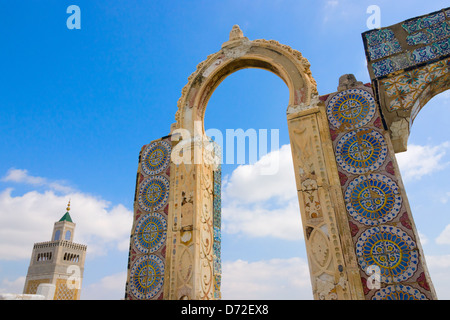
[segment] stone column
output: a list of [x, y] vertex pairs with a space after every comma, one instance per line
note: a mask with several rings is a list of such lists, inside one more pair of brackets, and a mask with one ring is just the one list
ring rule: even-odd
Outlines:
[[352, 247], [351, 237], [346, 215], [334, 156], [323, 102], [316, 99], [311, 106], [292, 106], [288, 108], [288, 125], [303, 229], [307, 252], [314, 298], [323, 300], [340, 299], [364, 299], [355, 256]]

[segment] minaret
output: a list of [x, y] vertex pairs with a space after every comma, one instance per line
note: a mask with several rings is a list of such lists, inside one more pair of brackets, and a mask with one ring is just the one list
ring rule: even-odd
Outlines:
[[54, 300], [78, 300], [80, 297], [86, 252], [87, 246], [73, 242], [74, 233], [76, 224], [73, 222], [69, 213], [70, 209], [70, 201], [69, 201], [66, 212], [59, 221], [55, 222], [52, 235], [51, 241], [35, 243], [33, 249], [24, 288], [24, 294], [35, 294], [39, 285], [43, 283], [47, 283], [55, 285], [55, 291]]

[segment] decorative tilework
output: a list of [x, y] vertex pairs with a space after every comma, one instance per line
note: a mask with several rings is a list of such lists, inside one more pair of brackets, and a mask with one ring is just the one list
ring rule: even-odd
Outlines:
[[366, 40], [369, 47], [374, 46], [380, 44], [384, 42], [388, 42], [394, 40], [395, 38], [394, 32], [392, 30], [385, 28], [387, 29], [384, 29], [374, 30], [367, 33], [365, 35]]
[[450, 53], [450, 38], [449, 38], [438, 41], [432, 44], [432, 45], [434, 49], [438, 54], [440, 56], [446, 55]]
[[74, 289], [70, 288], [67, 284], [67, 279], [57, 279], [56, 283], [56, 287], [54, 296], [54, 300], [75, 300], [78, 294], [78, 289]]
[[136, 260], [131, 269], [130, 288], [133, 295], [138, 299], [144, 300], [154, 298], [157, 293], [162, 289], [164, 276], [164, 262], [155, 254], [142, 256]]
[[408, 33], [412, 33], [431, 26], [439, 22], [441, 22], [445, 20], [445, 16], [443, 12], [439, 12], [434, 14], [428, 15], [424, 17], [417, 18], [406, 21], [402, 24], [402, 26]]
[[418, 48], [414, 50], [413, 50], [411, 55], [414, 63], [421, 63], [435, 58], [439, 56], [441, 54], [435, 48], [434, 46], [431, 45]]
[[381, 289], [373, 296], [372, 300], [427, 300], [426, 296], [417, 289], [410, 286], [404, 285], [394, 285], [396, 286], [391, 285]]
[[134, 244], [137, 249], [142, 253], [152, 253], [158, 250], [165, 244], [166, 240], [166, 235], [167, 225], [165, 217], [158, 213], [151, 213], [145, 215], [140, 218], [135, 228], [134, 235]]
[[390, 221], [396, 217], [400, 210], [402, 202], [402, 198], [399, 194], [398, 186], [389, 178], [380, 174], [370, 174], [366, 176], [362, 175], [350, 182], [344, 197], [348, 213], [357, 221], [366, 225], [372, 226]]
[[374, 97], [366, 91], [361, 89], [347, 89], [349, 90], [342, 91], [332, 97], [327, 106], [327, 115], [330, 122], [333, 126], [338, 128], [342, 125], [348, 128], [357, 128], [365, 125], [372, 119], [376, 109]]
[[[392, 73], [416, 66], [426, 62], [435, 60], [443, 56], [450, 54], [450, 21], [443, 10], [426, 16], [405, 21], [401, 25], [408, 34], [400, 32], [394, 32], [389, 28], [369, 31], [363, 34], [365, 40], [364, 44], [369, 65], [373, 72], [374, 78], [382, 78]], [[402, 47], [400, 44], [406, 42]], [[449, 12], [447, 8], [445, 12]]]
[[381, 77], [388, 74], [398, 70], [397, 67], [395, 63], [392, 59], [388, 58], [386, 58], [386, 59], [375, 62], [372, 65], [373, 71], [376, 77]]
[[450, 21], [445, 21], [434, 25], [426, 29], [407, 36], [407, 43], [410, 45], [427, 44], [446, 38], [450, 36]]
[[169, 165], [170, 159], [171, 146], [169, 142], [165, 141], [155, 141], [147, 146], [143, 153], [141, 162], [143, 171], [148, 175], [155, 175], [161, 173]]
[[427, 44], [431, 41], [429, 41], [429, 37], [427, 33], [422, 31], [420, 31], [411, 35], [407, 36], [407, 44], [411, 46], [421, 44]]
[[164, 272], [167, 236], [167, 214], [170, 183], [169, 184], [171, 148], [170, 136], [153, 141], [141, 149], [135, 194], [134, 217], [133, 228], [131, 232], [128, 262], [128, 272], [125, 299], [136, 299], [140, 300], [155, 299], [162, 299], [164, 294]]
[[[423, 269], [419, 251], [415, 242], [416, 232], [412, 225], [411, 214], [403, 205], [404, 191], [397, 186], [398, 169], [393, 167], [393, 156], [390, 152], [381, 121], [382, 117], [379, 113], [370, 89], [360, 86], [352, 90], [364, 90], [366, 99], [373, 101], [373, 108], [365, 117], [358, 104], [345, 101], [348, 90], [328, 95], [322, 100], [327, 102], [326, 108], [341, 187], [348, 216], [349, 227], [358, 261], [366, 299], [421, 299], [434, 296], [424, 274], [417, 276]], [[436, 79], [449, 79], [445, 76], [450, 70], [450, 63], [446, 61], [426, 64], [431, 59], [437, 58], [448, 52], [448, 23], [437, 22], [431, 23], [433, 19], [424, 19], [420, 22], [424, 29], [409, 35], [409, 44], [430, 41], [427, 45], [420, 47], [421, 43], [415, 47], [402, 50], [399, 45], [392, 46], [397, 40], [397, 36], [390, 28], [371, 31], [363, 34], [367, 58], [376, 78], [382, 78], [378, 87], [387, 94], [382, 98], [396, 108], [412, 107], [430, 81], [437, 84]], [[397, 285], [391, 287], [384, 285], [382, 289], [366, 287], [368, 279], [374, 272], [373, 266], [379, 269], [382, 283]], [[413, 69], [417, 63], [421, 63], [421, 69]], [[407, 40], [398, 38], [403, 45]], [[384, 76], [400, 71], [389, 77]], [[406, 37], [401, 31], [401, 37]], [[436, 92], [437, 88], [429, 90]]]
[[384, 42], [377, 45], [372, 46], [368, 48], [369, 54], [371, 60], [376, 60], [393, 54], [398, 53], [402, 51], [402, 49], [397, 39], [388, 42]]
[[214, 185], [213, 192], [213, 264], [214, 286], [214, 299], [220, 299], [221, 297], [220, 286], [221, 288], [221, 271], [222, 273], [221, 264], [221, 166], [219, 162], [218, 168], [213, 172], [213, 181]]
[[367, 275], [371, 274], [369, 266], [376, 266], [380, 268], [381, 282], [385, 283], [400, 282], [408, 280], [417, 269], [419, 261], [418, 253], [415, 249], [416, 245], [414, 241], [403, 231], [397, 227], [383, 225], [378, 227], [371, 228], [362, 233], [356, 244], [356, 253], [358, 257], [358, 261], [363, 271], [367, 271]]
[[219, 274], [215, 275], [214, 276], [214, 299], [218, 300], [221, 299], [220, 289], [221, 287], [221, 275]]
[[371, 64], [375, 77], [380, 78], [396, 71], [402, 70], [408, 67], [411, 67], [417, 64], [423, 63], [450, 54], [450, 38], [446, 38], [442, 40], [437, 41], [429, 45], [417, 48], [410, 52], [406, 52], [399, 55], [387, 58], [374, 62]]
[[163, 176], [154, 176], [143, 181], [139, 189], [139, 193], [138, 200], [140, 206], [143, 210], [151, 212], [156, 211], [160, 209], [166, 204], [169, 194], [169, 181]]
[[387, 147], [383, 136], [378, 132], [374, 130], [369, 130], [362, 128], [346, 133], [338, 142], [336, 148], [336, 159], [339, 165], [346, 171], [353, 174], [361, 174], [376, 170], [383, 164], [387, 154]]
[[404, 110], [413, 108], [417, 99], [423, 94], [424, 90], [429, 84], [446, 75], [449, 73], [450, 59], [446, 59], [429, 64], [419, 69], [415, 69], [390, 78], [384, 79], [380, 82], [390, 102], [386, 106], [389, 111], [399, 110], [400, 109]]
[[[336, 159], [346, 207], [358, 262], [362, 274], [369, 276], [373, 274], [373, 266], [377, 267], [383, 283], [403, 282], [411, 278], [414, 273], [419, 267], [419, 256], [415, 243], [405, 231], [385, 224], [397, 218], [402, 207], [402, 200], [401, 191], [394, 180], [383, 174], [387, 169], [383, 168], [384, 163], [390, 159], [386, 141], [375, 124], [370, 121], [379, 117], [378, 110], [374, 108], [372, 114], [368, 119], [362, 117], [350, 125], [343, 126], [336, 130], [331, 127], [329, 131], [338, 132], [334, 145]], [[332, 98], [328, 101], [327, 113], [331, 125], [336, 127], [337, 121], [331, 116], [333, 109], [337, 113], [336, 105]], [[391, 298], [387, 293], [369, 290], [365, 293], [371, 296], [378, 293], [377, 299], [387, 299]], [[335, 95], [337, 99], [343, 96], [345, 91], [342, 91], [341, 96]], [[372, 97], [371, 93], [367, 90], [366, 95]]]

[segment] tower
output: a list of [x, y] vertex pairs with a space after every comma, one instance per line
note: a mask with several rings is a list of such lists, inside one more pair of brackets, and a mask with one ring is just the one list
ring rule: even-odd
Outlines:
[[70, 200], [65, 212], [59, 221], [55, 222], [51, 240], [46, 242], [35, 243], [33, 249], [24, 288], [24, 294], [35, 294], [39, 285], [45, 283], [51, 284], [55, 285], [55, 291], [54, 300], [78, 300], [80, 296], [84, 267], [87, 246], [73, 242], [74, 233], [76, 224], [73, 222], [69, 213], [70, 209]]

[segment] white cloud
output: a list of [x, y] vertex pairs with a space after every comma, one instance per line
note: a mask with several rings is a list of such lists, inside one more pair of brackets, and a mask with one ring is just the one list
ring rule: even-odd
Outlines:
[[339, 4], [339, 1], [337, 0], [328, 0], [330, 1], [326, 1], [323, 11], [323, 22], [325, 23], [329, 21], [330, 16], [334, 16], [336, 13], [335, 9], [336, 9]]
[[[290, 145], [284, 145], [279, 150], [269, 153], [254, 164], [239, 166], [228, 176], [224, 178], [222, 194], [222, 233], [251, 237], [260, 237], [273, 238], [290, 241], [302, 240], [303, 234]], [[242, 260], [230, 261], [224, 261], [222, 265], [222, 299], [312, 299], [312, 292], [308, 264], [306, 260], [297, 257], [288, 259], [275, 259], [250, 262]], [[279, 165], [274, 175], [263, 175], [263, 168], [270, 167], [270, 163]]]
[[339, 1], [337, 0], [330, 0], [326, 2], [325, 7], [327, 8], [332, 7], [336, 7], [339, 3]]
[[[66, 207], [69, 199], [71, 200], [71, 216], [76, 225], [73, 241], [88, 245], [87, 258], [97, 255], [102, 255], [107, 253], [109, 249], [128, 250], [129, 236], [132, 224], [133, 213], [122, 205], [111, 206], [108, 201], [80, 192], [73, 192], [61, 195], [56, 193], [49, 183], [44, 183], [45, 188], [52, 190], [41, 191], [31, 191], [21, 195], [13, 195], [13, 188], [7, 188], [0, 192], [0, 259], [6, 260], [29, 259], [34, 243], [39, 242], [50, 241], [54, 223], [60, 219], [66, 211]], [[48, 179], [28, 176], [25, 170], [17, 171], [10, 171], [4, 180], [10, 182], [39, 183]]]
[[430, 268], [437, 269], [450, 269], [450, 255], [430, 256], [426, 255], [427, 266]]
[[[323, 25], [328, 25], [333, 24], [334, 31], [339, 29], [346, 30], [342, 27], [348, 27], [348, 23], [349, 24], [359, 21], [354, 18], [358, 15], [366, 15], [366, 10], [367, 6], [363, 4], [357, 2], [345, 0], [328, 0], [322, 4], [322, 9], [321, 13]], [[350, 19], [351, 16], [354, 19]]]
[[56, 191], [66, 193], [74, 191], [72, 188], [66, 185], [67, 183], [63, 181], [51, 181], [47, 179], [42, 177], [34, 176], [29, 175], [28, 171], [23, 169], [19, 169], [11, 168], [7, 173], [7, 174], [0, 180], [4, 182], [9, 182], [22, 183], [35, 186], [41, 186], [49, 188]]
[[446, 154], [446, 149], [450, 146], [450, 142], [447, 141], [439, 145], [435, 146], [425, 145], [425, 146], [410, 144], [407, 151], [396, 155], [399, 167], [404, 181], [418, 180], [425, 176], [444, 169], [450, 162], [442, 162], [443, 158]]
[[418, 230], [419, 240], [420, 238], [420, 243], [423, 245], [425, 245], [429, 243], [428, 237], [424, 234], [419, 231]]
[[450, 244], [450, 225], [447, 225], [444, 229], [439, 235], [436, 239], [436, 243], [439, 244]]
[[[281, 200], [289, 200], [297, 197], [295, 180], [291, 150], [290, 145], [283, 145], [280, 149], [269, 153], [253, 164], [238, 166], [232, 173], [230, 177], [225, 177], [223, 184], [224, 198], [227, 199], [239, 200], [243, 203], [252, 203], [277, 198]], [[264, 174], [264, 169], [271, 167], [271, 162], [274, 167], [278, 166], [277, 170], [274, 170], [274, 174]]]
[[450, 103], [450, 90], [447, 89], [447, 90], [439, 94], [437, 97], [441, 98], [439, 102], [439, 103], [448, 104]]
[[[284, 145], [279, 150], [269, 153], [254, 164], [241, 166], [234, 170], [230, 176], [224, 179], [222, 197], [222, 229], [224, 233], [235, 234], [241, 234], [252, 237], [273, 237], [286, 240], [299, 240], [303, 236], [299, 206], [297, 196], [294, 172], [290, 145]], [[261, 168], [267, 167], [269, 161], [277, 161], [279, 168], [274, 175], [263, 175]]]
[[222, 284], [221, 291], [223, 300], [253, 300], [281, 299], [285, 300], [294, 299], [313, 299], [308, 263], [303, 259], [296, 257], [288, 259], [274, 259], [251, 262], [240, 260], [223, 263], [222, 272]]
[[425, 258], [429, 271], [431, 280], [435, 288], [436, 294], [439, 300], [450, 300], [450, 278], [448, 275], [450, 268], [450, 255], [428, 256], [427, 254]]
[[25, 276], [21, 276], [14, 280], [10, 281], [9, 279], [5, 278], [1, 281], [0, 286], [0, 293], [22, 293], [23, 291], [24, 286], [26, 277]]
[[255, 205], [239, 204], [235, 203], [231, 205], [224, 206], [222, 209], [222, 232], [230, 234], [239, 234], [251, 237], [271, 237], [279, 239], [295, 241], [303, 239], [303, 234], [299, 206], [296, 198], [274, 208], [269, 208], [265, 206], [268, 204]]
[[450, 192], [446, 192], [440, 199], [441, 203], [446, 204], [448, 201], [450, 197]]
[[81, 296], [81, 300], [119, 300], [124, 298], [127, 273], [126, 271], [115, 274], [106, 276], [102, 278], [97, 282], [86, 286], [83, 285]]

